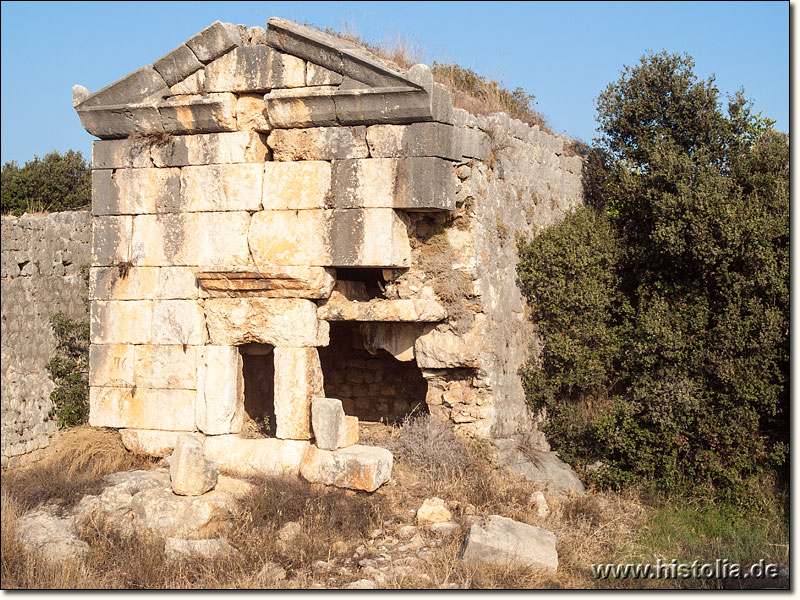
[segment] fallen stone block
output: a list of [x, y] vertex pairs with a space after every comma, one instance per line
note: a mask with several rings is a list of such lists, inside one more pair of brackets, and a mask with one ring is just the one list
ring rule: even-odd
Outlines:
[[162, 538], [173, 537], [197, 539], [212, 538], [228, 532], [232, 526], [231, 518], [237, 508], [237, 497], [231, 493], [214, 490], [198, 496], [183, 496], [174, 494], [170, 488], [154, 488], [137, 492], [131, 499], [130, 508], [133, 515], [133, 527], [147, 530], [154, 535]]
[[89, 545], [84, 541], [78, 538], [75, 532], [75, 523], [74, 518], [70, 516], [64, 517], [58, 516], [52, 508], [42, 508], [25, 514], [18, 519], [15, 525], [21, 544], [27, 549], [37, 553], [46, 561], [54, 564], [58, 564], [81, 559], [87, 556], [89, 552]]
[[226, 539], [222, 538], [191, 540], [170, 537], [165, 540], [165, 554], [168, 560], [191, 559], [199, 558], [210, 560], [236, 555], [237, 551]]
[[554, 573], [558, 566], [558, 556], [556, 550], [556, 536], [552, 532], [504, 517], [496, 515], [491, 515], [485, 525], [473, 524], [465, 541], [461, 558], [466, 564], [497, 566], [503, 568], [514, 565], [543, 570]]
[[300, 468], [300, 474], [311, 483], [321, 483], [342, 488], [371, 492], [390, 480], [393, 461], [392, 453], [383, 448], [356, 445], [332, 451], [321, 450], [310, 444], [303, 458]]
[[345, 446], [347, 439], [347, 423], [341, 400], [330, 398], [313, 398], [311, 406], [312, 426], [316, 447], [325, 450], [334, 450]]
[[147, 455], [157, 457], [162, 457], [170, 455], [174, 450], [178, 437], [182, 435], [190, 435], [202, 443], [204, 439], [203, 435], [199, 433], [154, 430], [132, 429], [121, 429], [119, 431], [121, 440], [124, 446], [130, 451], [134, 453]]
[[583, 494], [586, 490], [585, 486], [576, 473], [553, 452], [535, 451], [525, 451], [515, 450], [508, 455], [501, 457], [502, 461], [513, 472], [536, 484], [542, 490], [558, 494], [572, 493]]
[[215, 462], [205, 459], [202, 445], [196, 438], [189, 436], [180, 436], [177, 440], [175, 449], [170, 460], [170, 474], [172, 489], [175, 494], [186, 496], [199, 496], [213, 489], [216, 484], [219, 474], [219, 467]]
[[240, 476], [261, 475], [292, 475], [296, 476], [299, 472], [301, 460], [310, 445], [309, 441], [283, 440], [275, 438], [245, 439], [232, 434], [206, 437], [205, 446], [205, 456], [219, 463], [221, 467]]
[[436, 497], [426, 499], [417, 511], [416, 517], [419, 525], [431, 525], [435, 523], [440, 523], [449, 521], [452, 517], [452, 513], [447, 508], [444, 500]]

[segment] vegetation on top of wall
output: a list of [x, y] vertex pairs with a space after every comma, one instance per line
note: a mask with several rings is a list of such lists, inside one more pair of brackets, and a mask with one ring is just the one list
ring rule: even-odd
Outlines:
[[74, 210], [88, 207], [91, 202], [91, 171], [81, 153], [69, 150], [64, 154], [54, 151], [49, 153], [43, 158], [35, 157], [20, 167], [16, 161], [7, 162], [3, 165], [0, 177], [1, 181], [0, 203], [2, 214], [20, 215], [26, 213]]
[[690, 56], [650, 53], [599, 94], [598, 117], [602, 137], [589, 158], [587, 188], [591, 208], [583, 209], [536, 238], [520, 242], [519, 277], [545, 341], [540, 364], [530, 364], [524, 373], [529, 402], [548, 411], [547, 431], [555, 448], [596, 485], [620, 487], [647, 480], [671, 491], [704, 489], [737, 502], [748, 499], [748, 485], [762, 474], [779, 472], [786, 462], [788, 438], [789, 145], [787, 136], [775, 130], [772, 122], [756, 114], [740, 92], [731, 97], [724, 111], [713, 78], [697, 81]]
[[45, 367], [56, 385], [50, 396], [53, 406], [49, 416], [55, 417], [59, 428], [68, 427], [87, 423], [89, 415], [89, 321], [79, 321], [71, 319], [59, 312], [52, 316], [50, 322], [57, 344], [55, 353]]
[[[533, 108], [536, 95], [530, 94], [520, 87], [510, 90], [503, 86], [503, 82], [484, 75], [480, 75], [471, 69], [452, 63], [432, 60], [432, 73], [435, 81], [445, 86], [450, 90], [454, 107], [464, 109], [475, 115], [487, 115], [497, 112], [503, 112], [532, 126], [537, 124], [541, 129], [551, 133], [544, 116]], [[330, 28], [323, 28], [326, 33], [346, 40], [365, 48], [380, 58], [394, 63], [405, 71], [415, 64], [423, 62], [421, 49], [410, 44], [406, 40], [396, 39], [383, 42], [364, 41], [350, 27], [341, 32]]]

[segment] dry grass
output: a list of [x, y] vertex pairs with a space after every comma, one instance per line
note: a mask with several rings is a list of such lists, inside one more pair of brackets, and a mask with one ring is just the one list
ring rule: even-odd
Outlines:
[[[464, 109], [474, 115], [487, 115], [497, 112], [503, 112], [532, 126], [537, 125], [541, 129], [551, 133], [544, 116], [533, 108], [534, 96], [519, 88], [512, 91], [505, 88], [501, 79], [478, 74], [470, 69], [455, 64], [433, 60], [432, 71], [435, 81], [447, 87], [451, 93], [454, 107]], [[376, 42], [363, 40], [352, 25], [345, 24], [341, 31], [325, 28], [325, 32], [355, 44], [364, 48], [380, 59], [389, 62], [403, 70], [407, 70], [416, 63], [425, 62], [425, 51], [419, 43], [410, 40], [406, 37], [395, 35]]]
[[65, 430], [58, 435], [47, 449], [42, 460], [25, 467], [2, 472], [2, 485], [24, 511], [54, 500], [65, 507], [70, 507], [87, 494], [96, 493], [103, 487], [103, 477], [110, 473], [148, 467], [153, 462], [150, 458], [128, 452], [123, 445], [116, 431], [80, 426]]
[[[515, 589], [668, 588], [708, 586], [708, 582], [678, 581], [595, 580], [589, 565], [600, 562], [654, 562], [654, 556], [679, 550], [677, 545], [652, 536], [665, 527], [656, 517], [664, 511], [636, 492], [557, 497], [546, 494], [551, 513], [539, 518], [533, 497], [534, 486], [492, 466], [488, 446], [454, 434], [445, 424], [422, 415], [398, 427], [372, 423], [362, 426], [362, 442], [391, 448], [396, 457], [391, 481], [372, 494], [344, 491], [289, 478], [253, 478], [254, 488], [241, 502], [227, 539], [239, 551], [235, 556], [213, 560], [167, 560], [162, 542], [144, 535], [124, 538], [106, 523], [86, 523], [79, 535], [91, 545], [86, 560], [52, 566], [19, 546], [14, 523], [24, 511], [48, 498], [78, 495], [78, 489], [65, 489], [64, 479], [73, 478], [87, 485], [108, 472], [142, 467], [147, 462], [126, 453], [113, 432], [78, 429], [66, 433], [54, 446], [53, 456], [27, 469], [3, 474], [2, 505], [2, 584], [4, 588], [202, 589], [343, 587], [362, 577], [355, 552], [380, 530], [382, 535], [396, 535], [401, 527], [414, 522], [413, 513], [427, 497], [437, 496], [445, 500], [460, 528], [456, 535], [443, 539], [422, 530], [429, 552], [411, 574], [388, 576], [384, 587], [400, 589], [451, 587], [485, 589]], [[499, 514], [555, 532], [560, 567], [555, 575], [521, 568], [473, 568], [462, 563], [459, 555], [472, 518]], [[276, 533], [289, 521], [299, 522], [302, 533], [290, 543], [281, 542]], [[279, 565], [287, 575], [282, 580], [258, 575], [266, 561]], [[358, 556], [377, 557], [379, 550], [368, 551]], [[714, 551], [725, 552], [725, 546], [717, 543]]]

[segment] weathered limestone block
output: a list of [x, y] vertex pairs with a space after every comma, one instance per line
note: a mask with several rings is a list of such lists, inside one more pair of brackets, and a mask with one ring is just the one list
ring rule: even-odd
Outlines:
[[90, 133], [102, 139], [118, 139], [143, 134], [162, 133], [164, 129], [160, 110], [152, 103], [142, 103], [138, 104], [126, 104], [106, 106], [95, 106], [87, 108], [79, 107], [77, 111], [83, 127]]
[[317, 311], [315, 303], [309, 300], [298, 299], [224, 298], [205, 299], [205, 315], [211, 343], [215, 345], [235, 346], [247, 343], [263, 343], [277, 346], [298, 348], [316, 346], [318, 330]]
[[221, 163], [227, 164], [234, 163], [263, 163], [266, 158], [268, 149], [262, 136], [251, 131], [237, 131], [217, 133], [175, 136], [164, 145], [157, 145], [151, 148], [152, 159], [156, 167], [184, 167], [192, 165], [207, 165]]
[[117, 140], [98, 140], [93, 142], [92, 155], [92, 169], [129, 168], [145, 168], [153, 166], [148, 152], [142, 152], [143, 144], [142, 140], [132, 139], [121, 139]]
[[89, 274], [89, 298], [100, 300], [142, 300], [154, 298], [158, 287], [159, 269], [155, 267], [131, 267], [127, 268], [111, 267], [91, 267]]
[[445, 368], [472, 367], [478, 366], [478, 357], [485, 343], [484, 327], [476, 326], [464, 335], [459, 335], [451, 331], [441, 331], [437, 328], [433, 328], [420, 335], [416, 341], [414, 347], [417, 363], [420, 368], [440, 369]]
[[330, 163], [322, 161], [302, 161], [298, 162], [268, 162], [264, 164], [263, 210], [308, 209], [323, 209], [330, 200], [331, 174], [331, 168]]
[[204, 346], [198, 350], [197, 365], [197, 394], [195, 418], [198, 429], [208, 435], [235, 433], [241, 431], [244, 415], [243, 401], [244, 385], [241, 354], [236, 346]]
[[151, 342], [151, 323], [153, 312], [153, 301], [105, 301], [93, 300], [90, 307], [90, 340], [92, 344], [146, 344]]
[[198, 286], [195, 277], [195, 269], [186, 267], [162, 267], [158, 269], [158, 283], [156, 291], [155, 299], [197, 299], [199, 296]]
[[416, 517], [418, 524], [428, 526], [437, 523], [447, 522], [452, 518], [452, 514], [447, 508], [444, 500], [436, 497], [426, 498], [423, 503], [417, 511]]
[[236, 98], [234, 94], [228, 93], [214, 93], [216, 94], [175, 96], [163, 101], [158, 104], [158, 109], [164, 131], [171, 134], [208, 133], [235, 131], [237, 127], [236, 118]]
[[261, 204], [263, 178], [263, 164], [218, 164], [220, 165], [188, 166], [180, 170], [180, 202], [183, 210], [191, 212], [238, 211], [244, 210], [253, 211], [260, 210]]
[[134, 350], [136, 346], [124, 344], [115, 344], [107, 345], [91, 344], [89, 354], [89, 385], [94, 386], [117, 387], [130, 387], [134, 385]]
[[272, 128], [322, 127], [338, 125], [332, 88], [322, 86], [315, 88], [291, 89], [276, 89], [264, 96], [267, 104], [267, 112]]
[[191, 266], [224, 264], [248, 264], [250, 255], [246, 236], [251, 216], [245, 211], [229, 212], [187, 213], [136, 216], [133, 223], [132, 251], [136, 264], [143, 266]]
[[367, 129], [362, 126], [357, 127], [323, 127], [299, 129], [279, 129], [271, 132], [267, 142], [273, 153], [274, 161], [282, 161], [321, 160], [328, 161], [338, 159], [367, 158], [369, 154], [366, 137]]
[[365, 346], [372, 351], [385, 350], [391, 354], [398, 360], [405, 362], [414, 360], [415, 356], [414, 349], [417, 338], [422, 334], [424, 326], [420, 324], [396, 323], [378, 323], [369, 322], [362, 324], [360, 329], [364, 340]]
[[188, 95], [205, 94], [206, 92], [204, 84], [205, 82], [205, 69], [201, 69], [183, 80], [170, 87], [170, 92], [174, 95]]
[[470, 128], [458, 128], [454, 139], [457, 153], [464, 158], [474, 158], [478, 160], [488, 160], [491, 154], [492, 142], [488, 135], [478, 130]]
[[179, 436], [186, 435], [195, 437], [198, 441], [203, 442], [204, 436], [201, 434], [193, 432], [184, 432], [138, 429], [121, 429], [119, 431], [122, 443], [128, 450], [135, 453], [158, 457], [167, 456], [173, 452]]
[[184, 559], [197, 559], [212, 560], [236, 555], [237, 551], [225, 538], [220, 538], [192, 540], [171, 537], [166, 539], [164, 549], [166, 558], [170, 561], [178, 561]]
[[247, 239], [251, 253], [256, 265], [302, 265], [325, 266], [330, 263], [328, 248], [328, 224], [329, 212], [322, 210], [305, 210], [301, 211], [287, 210], [279, 211], [261, 211], [253, 215]]
[[[133, 371], [135, 375], [134, 383], [138, 387], [159, 389], [195, 389], [197, 385], [197, 346], [169, 345], [138, 345], [134, 347], [134, 356]], [[96, 385], [109, 385], [101, 383]]]
[[325, 68], [325, 67], [309, 62], [307, 63], [306, 78], [306, 86], [338, 85], [342, 83], [342, 75], [338, 73]]
[[298, 475], [302, 458], [310, 445], [308, 441], [285, 440], [274, 438], [244, 439], [234, 435], [221, 435], [205, 438], [205, 456], [219, 463], [221, 467], [241, 476], [260, 475]]
[[209, 92], [246, 92], [267, 91], [273, 88], [295, 88], [305, 86], [305, 62], [297, 57], [279, 52], [266, 45], [237, 47], [206, 66], [205, 87]]
[[194, 301], [184, 300], [158, 300], [153, 302], [152, 317], [152, 341], [156, 344], [204, 345], [207, 341], [207, 335], [203, 307]]
[[454, 124], [453, 108], [451, 95], [449, 91], [445, 86], [434, 81], [431, 69], [428, 65], [418, 64], [411, 67], [407, 72], [408, 79], [425, 90], [429, 103], [429, 108], [430, 120], [450, 124]]
[[347, 448], [351, 446], [355, 446], [358, 442], [358, 417], [347, 415], [345, 415], [344, 419], [347, 430], [344, 437], [344, 444], [342, 444], [342, 448]]
[[237, 99], [236, 111], [237, 119], [237, 123], [240, 130], [253, 130], [261, 132], [268, 132], [271, 128], [267, 117], [266, 108], [266, 103], [262, 94], [240, 94]]
[[150, 64], [138, 69], [94, 93], [78, 105], [78, 110], [92, 107], [135, 104], [148, 99], [169, 96], [169, 90], [163, 78]]
[[457, 139], [457, 131], [453, 126], [435, 122], [423, 122], [407, 125], [373, 125], [367, 129], [367, 141], [369, 145], [370, 155], [374, 158], [437, 157], [449, 160], [460, 161], [462, 157]]
[[334, 270], [321, 267], [283, 266], [270, 265], [251, 269], [203, 271], [197, 274], [197, 279], [201, 286], [206, 297], [252, 297], [275, 298], [299, 298], [316, 299], [329, 297], [335, 284]]
[[429, 299], [374, 300], [367, 302], [352, 302], [351, 301], [332, 299], [320, 305], [317, 313], [319, 320], [334, 321], [430, 322], [442, 321], [446, 316], [446, 310], [436, 301]]
[[334, 102], [336, 119], [343, 125], [365, 125], [383, 123], [390, 123], [399, 124], [430, 120], [430, 99], [427, 93], [418, 89], [407, 87], [378, 87], [380, 88], [340, 90], [332, 96]]
[[333, 451], [321, 450], [310, 444], [303, 458], [300, 467], [300, 474], [311, 483], [321, 483], [338, 487], [371, 492], [390, 480], [393, 461], [392, 453], [383, 448], [355, 445]]
[[166, 212], [175, 212], [180, 210], [180, 200], [181, 174], [179, 169], [139, 168], [133, 169], [92, 170], [92, 211], [94, 215], [147, 214]]
[[92, 219], [92, 244], [91, 261], [93, 266], [109, 266], [130, 261], [130, 251], [132, 235], [132, 216], [108, 216], [106, 217], [96, 217]]
[[322, 371], [317, 350], [309, 347], [298, 348], [276, 347], [274, 351], [274, 404], [276, 424], [276, 437], [283, 439], [306, 440], [312, 437], [311, 420], [311, 412], [312, 398], [324, 395]]
[[544, 570], [552, 573], [557, 571], [558, 559], [556, 548], [556, 537], [552, 532], [504, 517], [492, 514], [484, 526], [473, 524], [465, 541], [462, 559], [468, 564], [494, 566], [505, 568], [511, 565], [515, 565]]
[[186, 44], [182, 44], [158, 60], [153, 63], [153, 68], [161, 75], [168, 86], [172, 86], [186, 78], [204, 66]]
[[16, 532], [23, 547], [38, 554], [43, 560], [56, 566], [62, 566], [66, 563], [83, 559], [89, 554], [89, 545], [76, 535], [74, 517], [58, 515], [53, 507], [46, 507], [37, 509], [22, 515], [15, 523]]
[[106, 427], [144, 429], [159, 429], [175, 431], [193, 431], [195, 427], [195, 402], [196, 392], [192, 390], [177, 390], [111, 387], [90, 387], [90, 413], [89, 424], [94, 427]]
[[457, 180], [454, 167], [447, 161], [433, 157], [416, 157], [412, 158], [385, 158], [338, 160], [333, 162], [332, 177], [332, 191], [335, 208], [385, 207], [412, 210], [453, 210], [455, 206], [455, 196]]
[[346, 446], [348, 430], [348, 426], [342, 405], [341, 400], [330, 398], [314, 397], [311, 406], [312, 428], [316, 447], [325, 450], [334, 450]]
[[218, 464], [205, 458], [203, 452], [203, 445], [195, 437], [182, 435], [177, 438], [176, 446], [170, 461], [170, 472], [171, 486], [174, 493], [183, 496], [199, 496], [213, 489], [217, 482], [219, 474], [219, 468]]
[[242, 41], [241, 36], [236, 26], [230, 23], [223, 23], [219, 21], [215, 22], [187, 40], [186, 44], [194, 53], [201, 62], [207, 63], [217, 58], [232, 48], [242, 45]]
[[405, 217], [393, 209], [376, 208], [374, 209], [350, 209], [330, 211], [332, 219], [329, 232], [330, 258], [327, 266], [342, 267], [354, 266], [375, 267], [406, 267], [410, 261], [410, 245]]
[[143, 490], [133, 496], [130, 502], [130, 508], [134, 517], [133, 522], [136, 529], [143, 529], [160, 538], [177, 537], [184, 539], [204, 539], [213, 538], [230, 530], [232, 524], [231, 520], [236, 508], [236, 495], [219, 490], [221, 486], [221, 480], [216, 489], [199, 496], [182, 496], [174, 494], [170, 488], [155, 487]]

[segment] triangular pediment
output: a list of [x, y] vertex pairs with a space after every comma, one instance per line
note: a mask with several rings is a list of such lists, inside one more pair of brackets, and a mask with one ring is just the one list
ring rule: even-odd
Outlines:
[[406, 72], [353, 43], [304, 25], [274, 17], [269, 19], [266, 30], [259, 27], [250, 28], [217, 21], [162, 57], [94, 93], [76, 86], [73, 101], [86, 130], [103, 139], [128, 137], [132, 135], [164, 132], [172, 134], [207, 133], [236, 130], [237, 126], [237, 101], [244, 95], [251, 99], [256, 95], [263, 96], [265, 112], [277, 127], [299, 127], [446, 120], [451, 108], [449, 93], [433, 81], [429, 68], [418, 64]]

